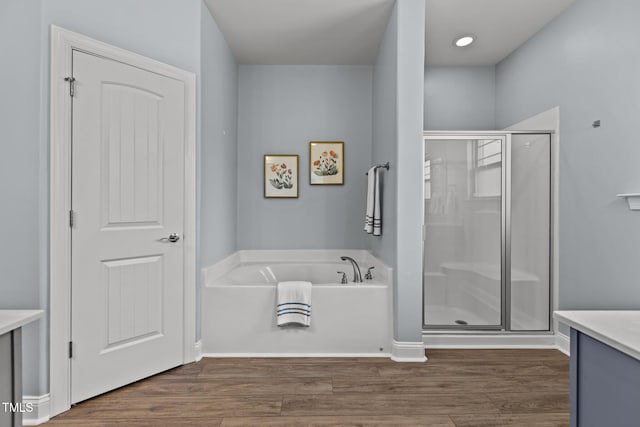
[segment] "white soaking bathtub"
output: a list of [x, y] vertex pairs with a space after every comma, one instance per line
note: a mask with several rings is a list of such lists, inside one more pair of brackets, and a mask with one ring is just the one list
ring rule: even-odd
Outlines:
[[[208, 357], [273, 357], [368, 356], [382, 357], [390, 355], [392, 338], [392, 270], [367, 251], [353, 250], [254, 250], [237, 252], [223, 261], [203, 269], [201, 319], [203, 356]], [[277, 327], [275, 311], [277, 282], [303, 279], [312, 283], [311, 327], [290, 326]], [[357, 261], [362, 272], [363, 283], [353, 283], [353, 270], [350, 263], [341, 261], [339, 256], [349, 256]], [[366, 269], [374, 265], [373, 280], [364, 280]], [[338, 271], [347, 272], [349, 284], [341, 284]]]

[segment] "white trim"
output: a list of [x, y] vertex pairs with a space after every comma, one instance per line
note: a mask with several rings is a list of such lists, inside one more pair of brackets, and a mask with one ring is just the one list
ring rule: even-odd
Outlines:
[[560, 351], [568, 356], [570, 356], [570, 337], [562, 333], [558, 332], [557, 331], [556, 338], [556, 348]]
[[427, 358], [425, 354], [425, 346], [423, 342], [399, 342], [394, 339], [392, 345], [391, 360], [398, 362], [426, 362]]
[[200, 361], [203, 357], [202, 346], [202, 340], [198, 340], [194, 345], [194, 352], [193, 350], [194, 357], [194, 361], [196, 362]]
[[196, 237], [196, 79], [194, 74], [177, 68], [52, 25], [51, 30], [51, 67], [50, 142], [51, 150], [50, 167], [50, 326], [50, 399], [51, 415], [54, 416], [70, 408], [70, 364], [67, 355], [67, 345], [71, 328], [70, 315], [70, 262], [71, 246], [68, 213], [71, 208], [70, 143], [71, 103], [68, 84], [63, 78], [71, 75], [72, 50], [79, 50], [128, 64], [181, 81], [185, 86], [185, 163], [184, 284], [184, 326], [183, 363], [195, 361], [196, 265], [195, 247]]
[[379, 353], [204, 353], [203, 358], [390, 358], [390, 353], [381, 352]]
[[492, 335], [482, 334], [435, 334], [423, 334], [423, 341], [428, 353], [428, 349], [438, 349], [442, 348], [455, 349], [460, 349], [519, 348], [542, 349], [557, 348], [555, 335], [551, 334], [496, 334]]
[[23, 403], [33, 408], [32, 412], [27, 412], [23, 413], [23, 425], [27, 426], [38, 425], [49, 421], [50, 417], [50, 394], [46, 394], [41, 396], [23, 396]]

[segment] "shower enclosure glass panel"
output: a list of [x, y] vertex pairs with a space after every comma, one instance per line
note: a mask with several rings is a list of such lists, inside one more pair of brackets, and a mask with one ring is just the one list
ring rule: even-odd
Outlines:
[[510, 180], [511, 184], [510, 241], [511, 245], [510, 272], [510, 330], [549, 330], [550, 298], [550, 246], [551, 142], [549, 134], [512, 134], [511, 142]]
[[505, 327], [502, 307], [503, 295], [502, 246], [502, 197], [504, 182], [503, 156], [506, 138], [502, 136], [462, 137], [442, 137], [425, 140], [424, 179], [425, 234], [424, 251], [424, 324], [433, 328], [466, 328], [499, 329]]

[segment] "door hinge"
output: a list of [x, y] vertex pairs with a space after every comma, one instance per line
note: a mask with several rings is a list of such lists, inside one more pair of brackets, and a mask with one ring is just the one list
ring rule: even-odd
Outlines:
[[68, 357], [71, 359], [73, 356], [73, 342], [71, 341], [69, 341], [68, 346]]
[[72, 229], [74, 227], [75, 219], [75, 212], [72, 210], [70, 210], [69, 213], [69, 225]]
[[73, 97], [74, 97], [75, 93], [75, 78], [73, 77], [66, 77], [64, 80], [68, 82], [69, 82], [70, 90], [70, 96]]
[[424, 224], [422, 226], [422, 240], [425, 241], [426, 239], [426, 228]]

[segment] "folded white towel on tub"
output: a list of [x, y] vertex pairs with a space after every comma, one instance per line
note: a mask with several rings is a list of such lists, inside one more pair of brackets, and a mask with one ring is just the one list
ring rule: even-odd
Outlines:
[[310, 326], [311, 306], [311, 299], [312, 283], [304, 281], [288, 281], [286, 282], [279, 282], [277, 286], [277, 304], [276, 308], [277, 324], [279, 326], [290, 324], [298, 324], [304, 326]]

